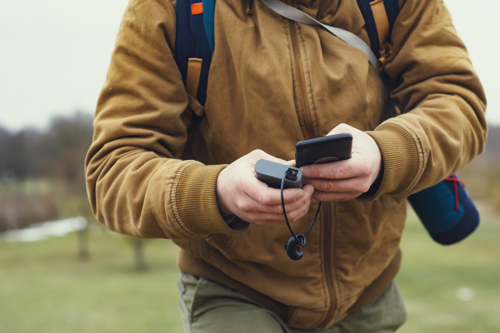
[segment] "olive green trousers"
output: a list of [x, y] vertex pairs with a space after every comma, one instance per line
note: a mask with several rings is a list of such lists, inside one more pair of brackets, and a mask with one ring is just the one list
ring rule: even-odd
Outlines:
[[370, 332], [383, 333], [396, 331], [406, 320], [406, 311], [400, 294], [394, 282], [376, 299], [358, 311], [346, 317], [329, 328], [324, 330], [306, 330], [289, 327], [280, 319], [276, 313], [250, 298], [231, 289], [206, 279], [182, 272], [178, 279], [179, 302], [185, 333], [224, 333], [228, 332], [243, 333], [316, 333], [320, 332], [329, 333], [335, 333], [354, 332], [359, 333]]

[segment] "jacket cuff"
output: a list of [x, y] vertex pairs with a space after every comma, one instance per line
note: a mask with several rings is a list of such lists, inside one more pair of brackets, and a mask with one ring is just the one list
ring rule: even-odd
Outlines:
[[236, 223], [231, 223], [230, 227], [222, 217], [217, 204], [216, 190], [218, 174], [227, 166], [223, 165], [206, 166], [199, 163], [195, 163], [185, 168], [180, 177], [176, 189], [176, 202], [177, 208], [182, 224], [191, 232], [195, 235], [207, 235], [217, 233], [240, 233], [248, 228], [249, 223], [241, 220]]
[[419, 153], [419, 145], [417, 137], [401, 126], [393, 123], [381, 124], [375, 131], [367, 131], [366, 133], [372, 137], [378, 145], [382, 155], [383, 165], [383, 176], [378, 190], [369, 197], [363, 196], [362, 201], [373, 200], [384, 194], [395, 195], [406, 195], [414, 185], [417, 177], [421, 170], [421, 157]]

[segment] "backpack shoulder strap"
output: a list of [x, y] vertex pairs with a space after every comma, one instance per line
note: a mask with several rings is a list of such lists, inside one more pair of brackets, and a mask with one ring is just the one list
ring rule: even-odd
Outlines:
[[383, 46], [389, 39], [395, 21], [399, 13], [398, 0], [357, 0], [358, 5], [365, 21], [366, 29], [369, 37], [372, 50], [379, 59], [381, 55], [380, 52], [382, 50]]
[[[188, 93], [201, 104], [205, 105], [209, 71], [214, 45], [214, 16], [215, 0], [178, 0], [176, 4], [176, 32], [175, 59], [180, 71]], [[390, 35], [394, 23], [399, 13], [398, 0], [356, 0], [364, 18], [372, 50], [376, 56], [380, 58], [380, 50]]]
[[176, 3], [176, 31], [175, 54], [175, 60], [182, 76], [183, 81], [186, 86], [186, 90], [190, 96], [198, 100], [200, 104], [205, 105], [209, 70], [214, 46], [214, 25], [213, 27], [214, 16], [215, 0], [178, 0]]

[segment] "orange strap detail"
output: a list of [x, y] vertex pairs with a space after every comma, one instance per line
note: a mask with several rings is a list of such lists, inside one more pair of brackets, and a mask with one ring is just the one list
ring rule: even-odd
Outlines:
[[391, 46], [387, 44], [385, 44], [385, 46], [380, 50], [380, 54], [381, 56], [379, 59], [379, 71], [382, 72], [383, 72], [386, 64], [388, 60], [391, 55], [392, 51]]
[[186, 90], [189, 95], [195, 99], [197, 94], [198, 86], [200, 78], [202, 63], [202, 59], [196, 58], [189, 58], [187, 71], [186, 78]]
[[377, 29], [379, 40], [381, 50], [384, 48], [384, 44], [388, 41], [389, 33], [389, 22], [385, 8], [383, 0], [376, 0], [370, 3], [371, 8]]
[[201, 1], [200, 3], [192, 4], [191, 5], [191, 11], [192, 15], [196, 15], [204, 13], [203, 12], [203, 4]]

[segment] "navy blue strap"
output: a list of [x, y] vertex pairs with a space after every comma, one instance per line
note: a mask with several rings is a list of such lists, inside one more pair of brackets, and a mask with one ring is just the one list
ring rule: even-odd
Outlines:
[[[186, 83], [187, 70], [189, 58], [198, 58], [202, 59], [202, 65], [199, 83], [196, 98], [200, 104], [204, 105], [206, 100], [206, 95], [208, 76], [212, 55], [212, 49], [207, 36], [211, 36], [211, 40], [213, 44], [213, 6], [216, 0], [203, 1], [204, 10], [203, 14], [192, 15], [191, 10], [191, 5], [202, 2], [202, 0], [178, 0], [176, 6], [176, 32], [175, 59], [178, 67], [181, 73], [184, 84]], [[207, 34], [205, 26], [212, 30]], [[203, 20], [206, 15], [207, 19]]]
[[[358, 5], [361, 12], [365, 21], [366, 28], [369, 38], [372, 50], [379, 59], [380, 57], [380, 52], [381, 48], [378, 36], [378, 32], [377, 29], [370, 4], [374, 0], [357, 0]], [[394, 23], [399, 13], [399, 8], [397, 0], [384, 0], [384, 4], [386, 11], [389, 23], [389, 35], [391, 34]]]
[[215, 0], [203, 0], [203, 9], [204, 13], [203, 14], [204, 26], [209, 45], [210, 45], [211, 50], [212, 54], [214, 50], [214, 20], [215, 4]]

